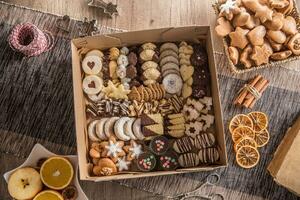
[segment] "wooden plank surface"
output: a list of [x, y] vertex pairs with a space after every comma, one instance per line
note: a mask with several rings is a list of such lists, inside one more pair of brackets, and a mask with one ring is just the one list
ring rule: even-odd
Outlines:
[[[99, 24], [110, 27], [128, 30], [135, 30], [156, 28], [161, 27], [200, 24], [206, 25], [209, 23], [208, 16], [208, 11], [209, 1], [195, 0], [113, 0], [112, 2], [117, 3], [119, 12], [119, 16], [110, 19], [109, 17], [103, 15], [99, 9], [95, 8], [91, 8], [87, 6], [87, 0], [4, 0], [4, 2], [18, 5], [42, 11], [59, 15], [68, 15], [72, 18], [79, 19], [86, 17], [89, 19], [96, 19]], [[80, 182], [89, 199], [103, 199], [107, 200], [114, 199], [161, 199], [160, 197], [156, 197], [149, 193], [119, 185], [118, 183], [108, 182], [102, 183]], [[0, 174], [17, 166], [21, 164], [24, 160], [16, 157], [12, 155], [0, 154], [0, 163], [2, 163], [0, 170]], [[4, 179], [1, 179], [0, 184], [0, 199], [11, 199], [9, 197]]]

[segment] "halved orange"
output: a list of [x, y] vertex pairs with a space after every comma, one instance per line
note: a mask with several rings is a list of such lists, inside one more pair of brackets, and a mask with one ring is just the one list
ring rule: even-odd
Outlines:
[[259, 147], [258, 146], [255, 140], [254, 139], [247, 136], [245, 137], [244, 137], [240, 139], [235, 143], [234, 144], [234, 149], [236, 153], [237, 151], [237, 150], [243, 146], [251, 146], [255, 148]]
[[270, 138], [270, 137], [269, 133], [267, 129], [265, 129], [259, 132], [255, 132], [255, 136], [254, 139], [256, 142], [258, 147], [262, 147], [266, 145], [268, 142]]
[[238, 149], [236, 155], [236, 160], [239, 166], [243, 167], [244, 168], [251, 168], [257, 165], [258, 162], [260, 158], [260, 155], [257, 149], [257, 148], [252, 147], [247, 145], [248, 146], [243, 146]]
[[36, 195], [33, 200], [64, 200], [63, 196], [59, 193], [57, 191], [51, 190], [45, 190], [41, 192]]
[[255, 132], [259, 132], [267, 128], [268, 124], [268, 118], [266, 114], [262, 112], [258, 112], [256, 111], [257, 112], [252, 112], [247, 115], [251, 118], [251, 119], [253, 122], [253, 129]]
[[247, 115], [243, 114], [239, 114], [235, 116], [231, 119], [231, 120], [229, 124], [229, 129], [230, 133], [234, 133], [232, 132], [237, 128], [241, 126], [247, 126], [251, 128], [253, 128], [253, 123], [252, 121]]
[[235, 129], [234, 130], [232, 134], [232, 139], [234, 143], [237, 143], [240, 139], [245, 137], [249, 137], [253, 139], [254, 139], [255, 135], [255, 133], [252, 128], [251, 128], [247, 126], [241, 126]]
[[40, 173], [42, 182], [48, 187], [55, 190], [61, 190], [68, 186], [71, 182], [73, 178], [74, 172], [73, 166], [72, 165], [68, 159], [62, 157], [58, 157], [54, 156], [56, 157], [51, 157], [46, 160], [42, 165], [40, 169]]

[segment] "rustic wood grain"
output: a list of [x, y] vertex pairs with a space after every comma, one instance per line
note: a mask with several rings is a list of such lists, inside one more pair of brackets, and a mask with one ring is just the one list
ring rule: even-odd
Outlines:
[[[100, 24], [107, 26], [130, 30], [145, 29], [169, 26], [176, 26], [198, 24], [206, 25], [215, 23], [215, 16], [210, 6], [211, 2], [207, 1], [193, 0], [116, 0], [112, 1], [118, 4], [120, 16], [115, 17], [111, 19], [103, 15], [95, 8], [88, 8], [85, 0], [49, 0], [45, 1], [39, 0], [6, 0], [6, 2], [17, 4], [46, 12], [62, 15], [67, 14], [74, 18], [79, 19], [86, 17], [90, 19], [97, 19]], [[258, 102], [256, 109], [268, 110], [276, 106], [281, 106], [286, 108], [288, 113], [284, 113], [280, 122], [276, 116], [283, 113], [272, 112], [272, 124], [281, 123], [281, 129], [284, 129], [291, 123], [289, 119], [295, 117], [299, 112], [299, 88], [297, 84], [299, 79], [299, 75], [289, 71], [277, 70], [264, 71], [265, 75], [269, 75], [274, 83], [274, 88], [266, 94], [266, 98], [279, 100], [269, 105], [264, 105]], [[273, 193], [279, 194], [278, 198], [283, 199], [295, 199], [297, 198], [268, 180], [268, 184], [272, 183], [269, 191], [262, 190], [255, 195], [250, 192], [254, 184], [264, 187], [265, 182], [258, 179], [256, 183], [246, 180], [244, 184], [235, 181], [240, 178], [242, 179], [246, 176], [237, 176], [233, 173], [234, 169], [231, 169], [227, 174], [223, 171], [219, 171], [224, 179], [229, 179], [219, 186], [203, 191], [206, 192], [213, 190], [223, 193], [227, 199], [269, 199]], [[129, 186], [134, 186], [141, 189], [147, 189], [153, 193], [167, 194], [188, 191], [201, 183], [205, 174], [198, 173], [196, 174], [189, 174], [182, 176], [157, 177], [152, 179], [122, 181], [121, 184]], [[82, 186], [90, 199], [162, 199], [162, 196], [156, 196], [142, 191], [121, 186], [115, 182], [97, 183], [81, 182]], [[223, 102], [230, 102], [234, 95], [234, 91], [238, 89], [248, 77], [247, 75], [233, 76], [228, 70], [227, 62], [223, 54], [217, 57], [217, 61], [220, 72], [219, 78], [230, 90], [223, 90], [222, 97]], [[24, 160], [12, 155], [0, 153], [0, 163], [5, 163], [0, 170], [1, 174], [6, 171], [20, 164]], [[9, 199], [4, 182], [1, 179], [0, 194], [0, 199]], [[271, 141], [270, 147], [272, 151], [276, 148], [281, 136]], [[239, 111], [236, 110], [233, 112], [228, 104], [222, 111], [233, 114]], [[216, 38], [215, 43], [216, 49], [222, 52], [222, 47]], [[233, 154], [231, 154], [232, 149], [228, 149], [231, 165], [233, 162]], [[4, 137], [15, 134], [1, 130]], [[59, 152], [71, 152], [75, 149], [60, 149]], [[237, 184], [233, 187], [228, 187], [227, 182], [234, 182]], [[226, 82], [229, 77], [235, 79], [231, 82]], [[248, 178], [252, 177], [256, 173], [250, 172]], [[273, 134], [278, 134], [277, 129], [273, 128]], [[277, 88], [281, 88], [280, 92], [274, 92]], [[265, 166], [269, 158], [261, 164]], [[271, 152], [269, 148], [262, 152]], [[281, 79], [277, 80], [282, 72]], [[290, 106], [286, 106], [285, 103], [290, 103]], [[293, 92], [287, 92], [287, 88]], [[227, 144], [231, 141], [227, 138]], [[225, 123], [229, 120], [227, 116]], [[39, 18], [35, 18], [37, 23]], [[16, 22], [12, 19], [12, 24]], [[10, 142], [15, 142], [12, 138]], [[282, 126], [283, 121], [286, 125]], [[50, 146], [54, 144], [45, 144]], [[22, 148], [21, 145], [16, 148]], [[23, 141], [18, 141], [22, 144]]]

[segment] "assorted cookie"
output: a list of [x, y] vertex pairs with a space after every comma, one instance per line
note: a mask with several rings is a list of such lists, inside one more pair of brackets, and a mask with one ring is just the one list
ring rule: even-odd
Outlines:
[[140, 171], [144, 172], [162, 170], [175, 170], [179, 167], [193, 167], [201, 165], [215, 164], [218, 160], [217, 142], [214, 133], [214, 119], [210, 94], [210, 75], [207, 54], [204, 45], [184, 42], [168, 42], [160, 44], [156, 44], [149, 42], [139, 46], [123, 47], [113, 47], [107, 50], [89, 50], [82, 59], [82, 85], [86, 100], [87, 134], [89, 142], [89, 158], [92, 165], [91, 174], [97, 176], [103, 176]]
[[300, 37], [297, 23], [298, 17], [295, 17], [293, 1], [284, 0], [278, 1], [240, 0], [242, 1], [226, 0], [217, 4], [217, 8], [219, 12], [219, 16], [217, 20], [217, 25], [215, 28], [217, 35], [225, 38], [225, 42], [229, 44], [227, 50], [229, 58], [235, 66], [245, 69], [270, 63], [272, 61], [284, 60], [294, 55], [300, 55], [298, 42]]

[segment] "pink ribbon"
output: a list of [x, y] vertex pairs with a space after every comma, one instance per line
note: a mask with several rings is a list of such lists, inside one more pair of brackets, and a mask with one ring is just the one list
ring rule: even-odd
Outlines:
[[23, 24], [19, 24], [15, 26], [12, 30], [10, 36], [9, 34], [8, 40], [10, 47], [14, 50], [20, 52], [29, 57], [34, 56], [36, 56], [53, 48], [54, 42], [54, 38], [52, 34], [50, 32], [46, 31], [42, 31], [37, 27], [33, 24], [29, 23], [25, 23]]

